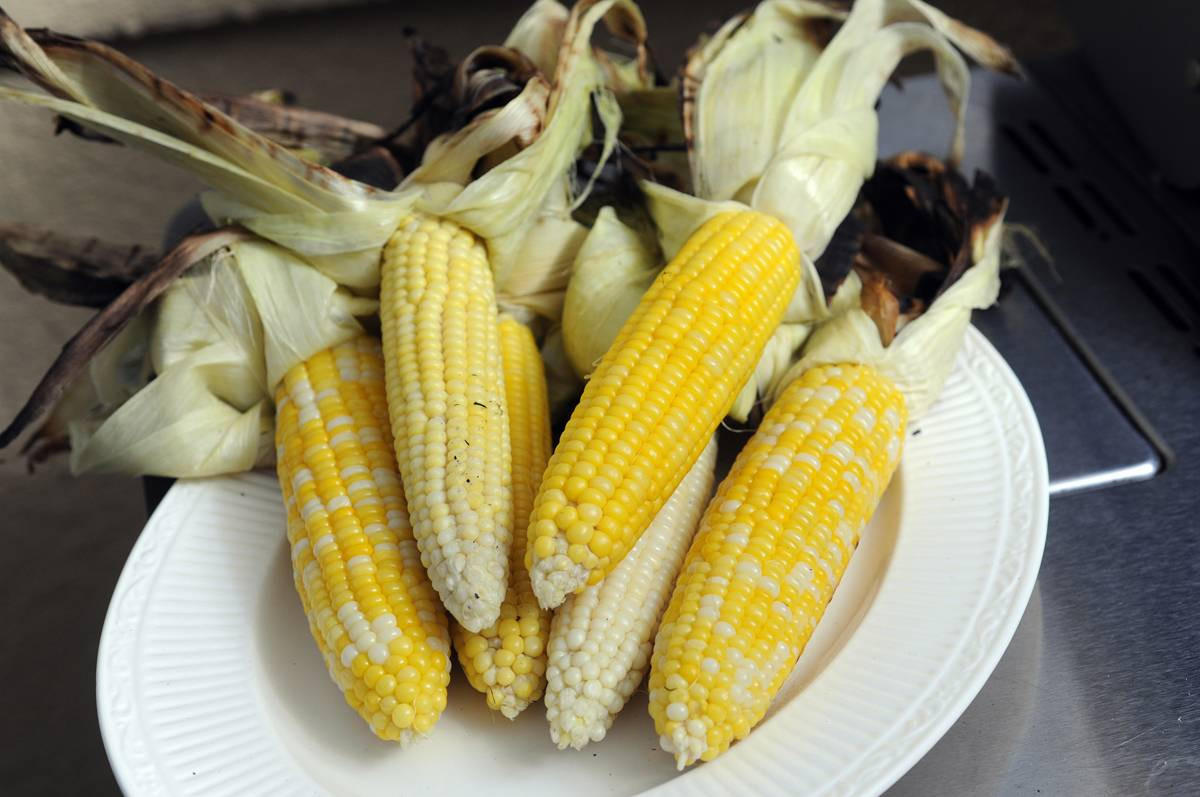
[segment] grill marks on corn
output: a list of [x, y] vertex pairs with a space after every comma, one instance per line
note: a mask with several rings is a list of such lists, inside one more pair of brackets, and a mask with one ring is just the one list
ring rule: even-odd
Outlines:
[[508, 424], [492, 278], [482, 242], [456, 224], [417, 213], [401, 227], [386, 246], [382, 263], [381, 317], [387, 366], [387, 395], [396, 450], [422, 558], [447, 609], [469, 630], [477, 631], [496, 622], [505, 592], [512, 524], [512, 490]]
[[815, 628], [898, 461], [906, 412], [901, 392], [869, 366], [845, 365], [813, 368], [787, 388], [738, 457], [705, 514], [655, 642], [650, 680], [650, 709], [664, 750], [674, 753], [681, 768], [700, 758], [711, 760], [760, 721]]
[[556, 607], [568, 594], [601, 579], [629, 550], [692, 465], [754, 367], [763, 346], [787, 305], [799, 278], [798, 252], [785, 225], [767, 216], [749, 211], [721, 214], [703, 225], [657, 278], [590, 379], [552, 457], [537, 500], [530, 528], [533, 586], [543, 606]]
[[279, 480], [285, 501], [295, 584], [316, 642], [331, 676], [347, 700], [381, 738], [407, 742], [430, 731], [445, 706], [449, 679], [448, 636], [445, 617], [421, 564], [389, 440], [381, 352], [377, 341], [364, 337], [317, 354], [289, 371], [276, 393], [276, 437]]
[[502, 316], [498, 322], [509, 423], [514, 517], [513, 539], [509, 556], [509, 583], [497, 623], [478, 633], [470, 633], [456, 623], [452, 634], [460, 662], [472, 687], [485, 694], [489, 706], [511, 719], [542, 695], [546, 670], [546, 639], [550, 630], [550, 614], [538, 606], [525, 562], [526, 530], [535, 492], [550, 454], [550, 430], [546, 381], [540, 353], [529, 329], [510, 317]]

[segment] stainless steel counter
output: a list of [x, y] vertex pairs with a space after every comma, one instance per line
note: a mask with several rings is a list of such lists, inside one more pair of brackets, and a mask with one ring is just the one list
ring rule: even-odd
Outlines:
[[[1006, 275], [1013, 288], [997, 307], [977, 315], [976, 324], [997, 345], [1030, 393], [1046, 438], [1052, 485], [1048, 541], [1037, 588], [1008, 652], [961, 720], [889, 794], [1200, 794], [1200, 453], [1200, 257], [1125, 167], [1103, 154], [1038, 84], [977, 74], [970, 104], [967, 166], [991, 171], [1012, 200], [1009, 221], [1032, 226], [1050, 254], [1051, 263], [1027, 246], [1025, 268]], [[920, 77], [889, 93], [881, 107], [884, 152], [945, 140], [946, 106], [933, 81]]]

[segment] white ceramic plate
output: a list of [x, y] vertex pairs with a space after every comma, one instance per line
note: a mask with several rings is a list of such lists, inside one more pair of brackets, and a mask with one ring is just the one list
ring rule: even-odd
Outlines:
[[274, 478], [263, 474], [179, 482], [168, 493], [134, 547], [111, 601], [98, 654], [97, 693], [101, 731], [116, 777], [129, 795], [476, 794], [629, 794], [651, 789], [660, 794], [869, 794], [881, 792], [917, 761], [954, 722], [982, 686], [1010, 640], [1034, 585], [1044, 543], [1048, 495], [1045, 455], [1035, 416], [1019, 383], [993, 348], [972, 328], [939, 403], [910, 432], [902, 462], [824, 619], [767, 718], [752, 734], [716, 761], [676, 774], [670, 757], [659, 750], [642, 693], [628, 705], [605, 741], [578, 752], [559, 752], [551, 744], [540, 704], [512, 723], [493, 713], [456, 672], [448, 708], [431, 738], [407, 750], [376, 740], [330, 682], [311, 639], [292, 585], [279, 495]]

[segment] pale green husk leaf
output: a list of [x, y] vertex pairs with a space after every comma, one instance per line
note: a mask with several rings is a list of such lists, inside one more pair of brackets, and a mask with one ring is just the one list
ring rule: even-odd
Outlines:
[[[375, 302], [354, 297], [292, 253], [262, 240], [236, 241], [175, 282], [157, 304], [152, 319], [143, 318], [121, 335], [121, 347], [107, 349], [95, 361], [90, 386], [96, 397], [89, 413], [70, 425], [74, 471], [106, 471], [188, 477], [234, 472], [272, 461], [272, 388], [292, 364], [363, 333], [354, 316], [372, 314]], [[137, 392], [104, 389], [94, 372], [130, 372], [129, 363], [119, 370], [103, 362], [110, 352], [133, 351], [139, 344], [157, 376]]]
[[589, 375], [613, 341], [662, 267], [661, 257], [656, 247], [619, 220], [613, 208], [605, 206], [600, 211], [575, 260], [572, 276], [567, 288], [562, 317], [564, 350], [575, 372], [582, 377]]

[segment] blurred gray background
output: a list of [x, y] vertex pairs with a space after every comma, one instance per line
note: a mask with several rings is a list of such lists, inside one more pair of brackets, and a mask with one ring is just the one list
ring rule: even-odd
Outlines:
[[[1, 603], [8, 617], [0, 659], [0, 792], [11, 794], [109, 794], [117, 791], [101, 745], [94, 707], [94, 659], [104, 613], [121, 566], [146, 518], [141, 483], [128, 477], [71, 477], [61, 457], [29, 474], [14, 447], [0, 453]], [[162, 76], [188, 88], [239, 94], [266, 88], [291, 88], [302, 104], [389, 127], [404, 119], [409, 103], [410, 52], [401, 31], [410, 26], [459, 58], [479, 43], [499, 43], [528, 2], [357, 3], [348, 0], [2, 0], [7, 11], [25, 26], [51, 26], [63, 32], [105, 38]], [[11, 105], [0, 106], [0, 220], [31, 223], [118, 242], [158, 247], [167, 219], [199, 186], [194, 179], [137, 153], [54, 134], [47, 114]], [[13, 277], [0, 271], [0, 416], [5, 422], [14, 415], [60, 347], [86, 319], [90, 311], [62, 307], [24, 293]], [[1052, 7], [1038, 0], [942, 0], [940, 8], [1008, 43], [1023, 59], [1053, 54], [1072, 47], [1071, 37]], [[671, 74], [704, 20], [717, 21], [748, 5], [742, 0], [643, 3], [653, 46], [666, 73]]]

